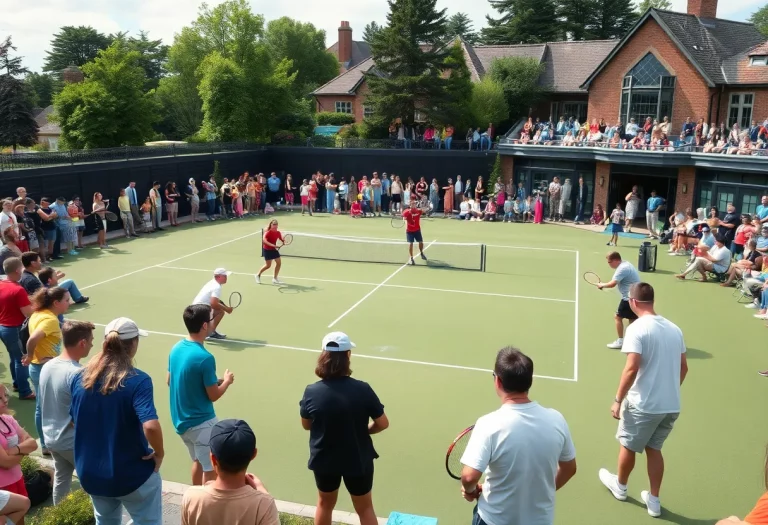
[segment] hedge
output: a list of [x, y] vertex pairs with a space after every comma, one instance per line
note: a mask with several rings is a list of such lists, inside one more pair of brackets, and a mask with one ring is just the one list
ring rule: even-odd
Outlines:
[[66, 498], [57, 505], [44, 508], [38, 514], [31, 518], [27, 517], [26, 524], [31, 525], [95, 525], [95, 518], [90, 497], [81, 489], [70, 493]]
[[321, 112], [316, 114], [316, 120], [318, 125], [326, 125], [341, 126], [355, 123], [355, 119], [354, 114], [330, 112]]

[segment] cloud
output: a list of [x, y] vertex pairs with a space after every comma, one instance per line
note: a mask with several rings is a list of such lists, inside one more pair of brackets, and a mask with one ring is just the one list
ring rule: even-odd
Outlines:
[[[200, 4], [199, 0], [124, 0], [120, 2], [87, 0], [4, 0], [3, 14], [0, 20], [0, 38], [11, 35], [20, 55], [25, 57], [25, 65], [33, 70], [41, 70], [52, 37], [63, 25], [89, 25], [106, 34], [124, 30], [134, 34], [142, 29], [148, 31], [153, 38], [162, 38], [165, 43], [172, 44], [174, 35], [196, 18]], [[286, 16], [309, 22], [326, 31], [326, 42], [329, 46], [337, 40], [337, 29], [341, 20], [349, 21], [354, 32], [353, 38], [360, 39], [365, 25], [372, 21], [385, 23], [388, 4], [382, 0], [357, 0], [353, 2], [338, 0], [327, 0], [320, 2], [313, 0], [275, 1], [251, 0], [252, 10], [269, 20]], [[462, 11], [468, 14], [473, 22], [476, 30], [485, 25], [485, 15], [497, 15], [486, 0], [482, 0], [478, 5], [459, 0], [438, 0], [438, 7], [447, 9], [449, 14]], [[741, 0], [737, 2], [726, 2], [722, 0], [718, 10], [718, 16], [744, 21], [765, 0]], [[685, 11], [688, 0], [672, 0], [674, 10]], [[208, 1], [210, 7], [219, 4], [222, 0]]]

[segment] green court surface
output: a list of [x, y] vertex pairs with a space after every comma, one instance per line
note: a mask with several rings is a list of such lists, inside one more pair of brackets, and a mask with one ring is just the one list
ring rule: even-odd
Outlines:
[[[188, 483], [190, 460], [170, 421], [165, 374], [169, 350], [184, 334], [181, 312], [218, 266], [234, 271], [224, 292], [241, 291], [244, 303], [219, 326], [229, 341], [207, 343], [221, 374], [227, 367], [235, 373], [235, 384], [215, 406], [219, 418], [245, 418], [257, 432], [259, 454], [252, 467], [278, 499], [314, 505], [316, 496], [312, 474], [307, 470], [308, 436], [300, 427], [298, 402], [306, 385], [316, 380], [313, 371], [322, 336], [331, 329], [346, 331], [357, 344], [352, 363], [354, 377], [370, 382], [384, 403], [392, 427], [373, 439], [379, 453], [373, 497], [378, 516], [395, 511], [438, 517], [442, 524], [470, 523], [472, 505], [461, 499], [458, 484], [445, 474], [444, 451], [458, 432], [498, 406], [490, 372], [497, 349], [513, 344], [534, 358], [536, 376], [530, 396], [565, 415], [577, 448], [578, 474], [557, 496], [556, 523], [640, 524], [650, 520], [638, 498], [648, 484], [642, 457], [629, 484], [630, 502], [616, 502], [597, 480], [599, 467], [615, 468], [618, 446], [614, 438], [616, 423], [608, 413], [625, 359], [605, 346], [616, 338], [612, 317], [620, 296], [614, 291], [599, 291], [580, 280], [583, 271], [594, 270], [606, 280], [612, 275], [605, 261], [607, 236], [568, 227], [480, 223], [438, 219], [422, 224], [426, 243], [482, 243], [487, 245], [487, 272], [450, 269], [451, 259], [479, 257], [479, 248], [434, 245], [429, 248], [450, 264], [440, 266], [360, 263], [284, 257], [281, 277], [288, 286], [274, 287], [266, 274], [260, 287], [252, 277], [261, 265], [259, 235], [267, 221], [252, 219], [199, 225], [127, 242], [116, 241], [111, 253], [89, 248], [79, 260], [61, 266], [92, 298], [87, 308], [73, 308], [70, 317], [104, 324], [118, 316], [129, 316], [152, 334], [141, 342], [136, 364], [155, 379], [155, 399], [164, 429], [167, 455], [162, 471], [164, 479]], [[668, 257], [660, 245], [658, 272], [642, 275], [657, 288], [657, 310], [682, 327], [688, 344], [690, 373], [682, 390], [683, 412], [665, 448], [667, 470], [662, 491], [663, 521], [701, 525], [732, 514], [745, 515], [762, 491], [762, 458], [768, 427], [764, 413], [764, 394], [768, 381], [755, 373], [768, 365], [763, 341], [768, 332], [728, 291], [716, 285], [677, 281], [671, 276], [684, 263], [680, 257]], [[281, 230], [359, 238], [403, 239], [404, 231], [391, 228], [389, 219], [279, 215]], [[368, 252], [373, 258], [400, 246], [369, 243], [362, 252], [354, 243], [330, 239], [315, 245], [318, 254], [341, 259]], [[640, 240], [621, 238], [619, 251], [635, 264]], [[33, 431], [30, 404], [14, 403], [26, 428]], [[352, 511], [348, 496], [340, 497], [339, 508]], [[296, 234], [294, 250], [303, 238]]]

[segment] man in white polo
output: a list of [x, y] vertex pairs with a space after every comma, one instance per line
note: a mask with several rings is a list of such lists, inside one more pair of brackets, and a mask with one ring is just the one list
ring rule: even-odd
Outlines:
[[661, 449], [679, 415], [680, 409], [680, 388], [687, 374], [686, 349], [682, 332], [679, 327], [654, 312], [654, 290], [650, 284], [640, 282], [631, 286], [628, 300], [638, 319], [627, 328], [622, 351], [628, 355], [611, 411], [613, 417], [620, 420], [616, 437], [621, 445], [618, 460], [618, 472], [615, 476], [606, 469], [600, 469], [599, 478], [617, 500], [627, 500], [627, 483], [634, 466], [637, 453], [646, 453], [650, 490], [643, 490], [640, 494], [650, 516], [657, 517], [661, 514], [659, 493], [664, 471], [664, 462]]
[[[533, 363], [530, 358], [515, 348], [507, 347], [498, 352], [493, 374], [496, 393], [502, 400], [502, 406], [496, 411], [481, 417], [476, 424], [461, 460], [463, 467], [461, 479], [463, 498], [471, 502], [477, 500], [472, 525], [552, 525], [554, 518], [555, 492], [567, 483], [576, 472], [576, 454], [567, 423], [558, 411], [543, 407], [527, 397], [533, 378]], [[479, 482], [484, 473], [485, 481], [481, 486]]]
[[192, 304], [205, 304], [211, 306], [211, 322], [209, 339], [225, 339], [226, 335], [221, 334], [217, 332], [217, 328], [225, 313], [231, 314], [233, 309], [227, 305], [221, 300], [222, 286], [227, 283], [228, 278], [232, 273], [223, 268], [218, 268], [214, 270], [214, 275], [213, 279], [206, 283], [194, 298]]

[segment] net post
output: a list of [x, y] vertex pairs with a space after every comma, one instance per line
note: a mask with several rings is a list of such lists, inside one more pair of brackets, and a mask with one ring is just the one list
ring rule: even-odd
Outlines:
[[261, 249], [261, 255], [262, 259], [265, 255], [264, 253], [263, 240], [264, 234], [264, 230], [262, 227], [261, 232], [261, 243], [260, 241]]
[[481, 244], [481, 271], [484, 272], [486, 271], [486, 250], [487, 248], [485, 244]]

